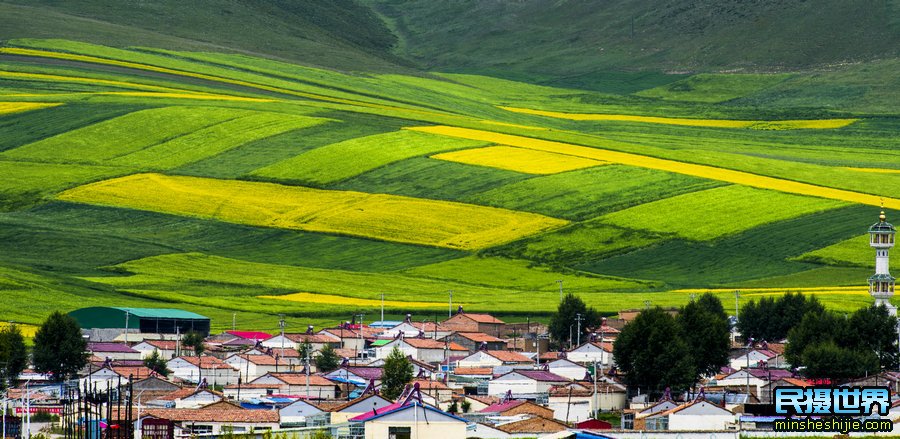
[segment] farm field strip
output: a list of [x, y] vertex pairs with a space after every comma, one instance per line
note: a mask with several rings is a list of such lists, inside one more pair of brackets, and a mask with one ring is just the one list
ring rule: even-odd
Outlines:
[[[0, 48], [0, 53], [76, 61], [122, 67], [201, 79], [225, 84], [229, 84], [304, 98], [335, 103], [386, 110], [393, 110], [441, 116], [442, 112], [375, 103], [362, 100], [330, 96], [319, 93], [295, 90], [290, 88], [278, 87], [240, 79], [233, 79], [227, 77], [157, 66], [135, 62], [92, 56], [33, 49], [17, 48]], [[297, 82], [293, 85], [302, 85]]]
[[186, 94], [202, 96], [218, 96], [220, 95], [182, 89], [122, 81], [85, 77], [68, 76], [57, 74], [34, 73], [0, 70], [0, 79], [5, 79], [25, 81], [34, 81], [57, 82], [85, 84], [108, 86], [120, 88], [143, 90], [155, 92]]
[[[830, 265], [874, 268], [875, 264], [874, 256], [874, 251], [869, 245], [869, 235], [866, 234], [855, 237], [821, 248], [800, 255], [794, 260], [805, 262], [810, 262]], [[900, 269], [900, 258], [894, 257], [890, 262], [890, 268], [895, 269]]]
[[63, 103], [44, 103], [22, 102], [0, 102], [0, 115], [4, 115], [47, 108], [49, 108], [61, 105]]
[[639, 167], [672, 172], [759, 188], [876, 206], [884, 206], [893, 209], [900, 209], [900, 199], [886, 197], [820, 186], [729, 169], [683, 162], [560, 142], [472, 129], [447, 126], [427, 126], [425, 127], [411, 127], [406, 129], [436, 134], [482, 141], [581, 157]]
[[710, 240], [736, 233], [767, 223], [789, 219], [844, 206], [846, 203], [827, 199], [802, 196], [736, 185], [722, 187], [693, 192], [639, 205], [603, 216], [600, 221], [621, 227], [639, 230], [648, 230], [662, 234], [672, 233], [691, 240]]
[[274, 184], [191, 177], [178, 177], [155, 174], [137, 174], [99, 182], [72, 189], [58, 195], [61, 200], [117, 207], [123, 207], [220, 220], [242, 224], [358, 236], [391, 241], [460, 249], [478, 249], [503, 243], [546, 230], [564, 226], [567, 221], [534, 214], [460, 203], [429, 200], [389, 195], [315, 189]]
[[391, 132], [356, 138], [316, 148], [301, 154], [254, 171], [252, 174], [284, 180], [321, 185], [343, 180], [391, 163], [436, 152], [482, 146], [486, 143], [406, 130], [399, 130]]
[[473, 165], [489, 167], [531, 174], [552, 174], [608, 164], [608, 162], [542, 151], [500, 145], [481, 148], [456, 151], [432, 155], [431, 158]]
[[878, 173], [896, 174], [900, 174], [900, 169], [894, 169], [872, 168], [847, 167], [843, 168], [859, 172]]
[[500, 106], [505, 110], [517, 113], [580, 121], [616, 121], [690, 126], [698, 127], [735, 128], [766, 130], [820, 129], [835, 129], [847, 126], [857, 121], [859, 119], [823, 119], [801, 120], [775, 120], [771, 121], [751, 120], [704, 119], [677, 118], [612, 114], [567, 113], [512, 107]]

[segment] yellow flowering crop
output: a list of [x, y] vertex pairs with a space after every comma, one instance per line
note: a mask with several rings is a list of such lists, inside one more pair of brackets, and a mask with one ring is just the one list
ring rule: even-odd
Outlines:
[[275, 184], [206, 178], [167, 176], [156, 174], [137, 174], [103, 181], [78, 187], [59, 194], [58, 199], [93, 204], [140, 209], [212, 219], [244, 224], [359, 236], [384, 240], [461, 249], [477, 249], [500, 244], [549, 229], [564, 226], [567, 221], [536, 214], [453, 202], [430, 200], [391, 195], [315, 189]]
[[856, 121], [857, 119], [790, 120], [780, 121], [767, 121], [679, 118], [606, 114], [569, 113], [500, 106], [499, 108], [512, 112], [580, 121], [619, 121], [702, 127], [739, 128], [767, 130], [814, 129], [832, 129], [844, 127]]
[[[33, 325], [18, 323], [13, 324], [18, 328], [24, 337], [29, 338], [33, 338], [37, 331], [39, 327]], [[4, 322], [0, 322], [0, 330], [3, 330], [11, 324]]]
[[22, 102], [0, 102], [0, 115], [34, 110], [52, 107], [62, 105], [61, 103], [44, 103]]
[[474, 165], [490, 167], [532, 174], [552, 174], [606, 164], [607, 162], [567, 155], [535, 150], [505, 146], [492, 146], [481, 148], [461, 150], [433, 155], [431, 158]]
[[900, 209], [900, 199], [883, 197], [845, 190], [831, 188], [745, 172], [705, 165], [687, 163], [671, 160], [552, 141], [486, 131], [444, 126], [421, 127], [405, 128], [425, 132], [482, 141], [581, 157], [633, 166], [689, 175], [748, 186], [785, 192], [819, 197], [877, 206], [884, 202], [884, 206], [893, 209]]
[[848, 167], [843, 168], [859, 172], [878, 173], [900, 173], [900, 169], [896, 169], [874, 168], [868, 168]]
[[[335, 295], [308, 293], [302, 292], [285, 295], [268, 296], [257, 296], [263, 299], [272, 299], [306, 303], [332, 305], [340, 305], [366, 307], [378, 307], [383, 303], [379, 300], [365, 299]], [[436, 306], [443, 306], [443, 302], [416, 302], [394, 301], [384, 301], [384, 306], [392, 308], [433, 308]]]
[[684, 289], [669, 291], [672, 293], [689, 294], [718, 293], [732, 293], [736, 290], [740, 290], [741, 296], [779, 296], [787, 293], [798, 292], [808, 295], [868, 295], [868, 286], [827, 286], [825, 287], [793, 287], [787, 288], [783, 287], [761, 288], [738, 288], [716, 289]]

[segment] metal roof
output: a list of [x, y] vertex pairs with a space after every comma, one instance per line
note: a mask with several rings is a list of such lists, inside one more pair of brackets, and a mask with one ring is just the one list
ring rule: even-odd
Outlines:
[[124, 312], [128, 312], [130, 315], [139, 317], [156, 318], [187, 319], [208, 319], [208, 317], [191, 312], [179, 309], [163, 308], [138, 308], [116, 307], [111, 307], [112, 309], [116, 309]]

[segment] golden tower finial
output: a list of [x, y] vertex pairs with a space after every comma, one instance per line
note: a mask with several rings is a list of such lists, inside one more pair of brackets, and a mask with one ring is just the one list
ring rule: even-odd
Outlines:
[[886, 220], [886, 216], [884, 211], [882, 210], [879, 217], [880, 221], [883, 222]]

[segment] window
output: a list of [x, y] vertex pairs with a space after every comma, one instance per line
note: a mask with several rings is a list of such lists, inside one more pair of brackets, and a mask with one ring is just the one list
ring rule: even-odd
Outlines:
[[191, 435], [200, 434], [212, 434], [213, 430], [212, 425], [200, 425], [192, 424], [186, 429]]
[[388, 427], [388, 439], [411, 439], [411, 427]]
[[626, 413], [622, 415], [622, 426], [621, 424], [622, 429], [627, 429], [629, 430], [635, 428], [633, 427], [634, 419], [634, 414], [632, 413]]

